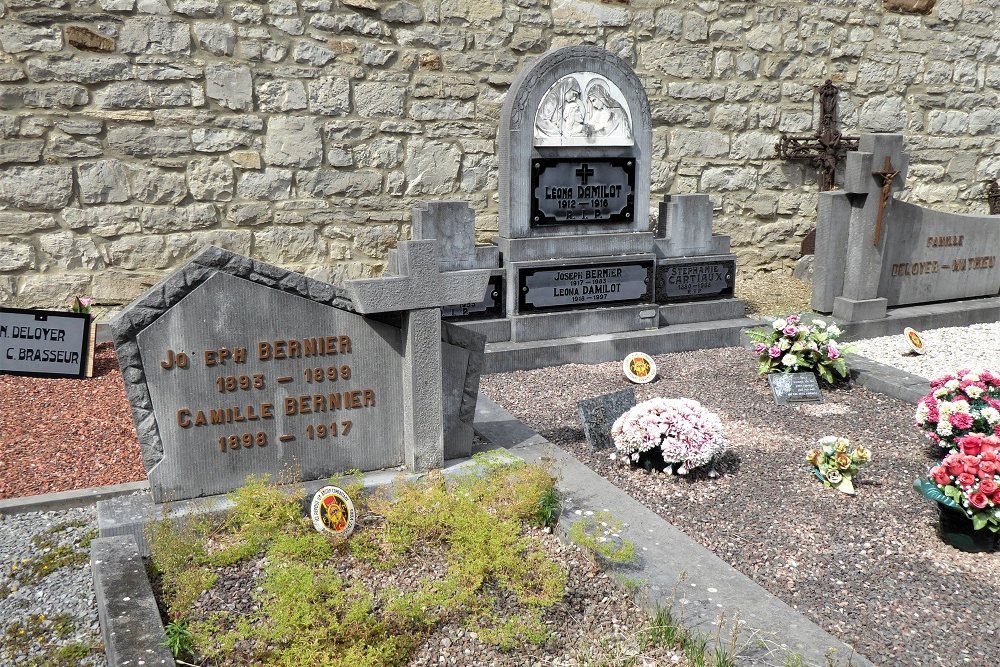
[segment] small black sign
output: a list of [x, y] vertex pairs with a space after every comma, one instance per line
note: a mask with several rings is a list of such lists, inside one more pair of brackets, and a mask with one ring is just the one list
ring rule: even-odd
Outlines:
[[656, 275], [656, 302], [663, 303], [718, 298], [725, 298], [734, 296], [736, 265], [735, 259], [720, 259], [664, 264], [658, 265]]
[[646, 303], [652, 301], [653, 260], [645, 260], [630, 263], [578, 264], [553, 267], [542, 267], [522, 269], [518, 275], [519, 312], [567, 309]]
[[90, 315], [85, 313], [8, 308], [0, 308], [0, 373], [49, 378], [86, 378], [89, 359]]
[[494, 275], [489, 280], [484, 299], [477, 303], [473, 303], [442, 307], [442, 318], [448, 320], [462, 319], [463, 320], [502, 317], [504, 313], [504, 298], [503, 275]]
[[810, 372], [801, 372], [797, 373], [768, 373], [768, 381], [776, 404], [783, 405], [790, 403], [822, 403], [822, 397], [815, 374]]
[[635, 158], [534, 158], [532, 162], [532, 200], [530, 226], [584, 223], [631, 223], [634, 218]]

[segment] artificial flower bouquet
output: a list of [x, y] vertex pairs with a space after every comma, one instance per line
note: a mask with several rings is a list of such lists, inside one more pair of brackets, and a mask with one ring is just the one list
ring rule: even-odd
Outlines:
[[833, 436], [827, 436], [817, 441], [817, 448], [809, 450], [806, 455], [807, 461], [814, 466], [814, 473], [823, 483], [825, 487], [834, 487], [845, 494], [856, 495], [853, 481], [861, 467], [871, 460], [871, 452], [862, 446], [858, 446], [849, 452], [850, 444], [849, 439]]
[[971, 434], [957, 438], [958, 451], [948, 454], [939, 465], [932, 467], [928, 473], [929, 479], [917, 479], [914, 485], [925, 497], [962, 512], [971, 520], [974, 530], [988, 529], [994, 533], [1000, 532], [1000, 435], [989, 435]]
[[919, 401], [915, 415], [916, 424], [934, 442], [942, 448], [957, 453], [959, 439], [971, 434], [1000, 435], [1000, 374], [988, 370], [974, 371], [963, 369], [954, 374], [948, 374], [930, 382], [931, 391]]
[[618, 418], [612, 426], [611, 433], [617, 451], [613, 457], [650, 470], [654, 468], [683, 474], [714, 461], [726, 451], [727, 446], [720, 418], [695, 400], [682, 399], [653, 398], [636, 405]]
[[754, 344], [754, 352], [759, 358], [758, 372], [762, 375], [775, 372], [813, 371], [828, 384], [833, 384], [836, 376], [844, 379], [849, 374], [844, 355], [852, 351], [850, 347], [841, 347], [836, 340], [842, 332], [836, 324], [828, 324], [820, 319], [812, 319], [807, 323], [802, 314], [792, 314], [785, 317], [773, 320], [768, 328], [747, 330], [747, 336]]

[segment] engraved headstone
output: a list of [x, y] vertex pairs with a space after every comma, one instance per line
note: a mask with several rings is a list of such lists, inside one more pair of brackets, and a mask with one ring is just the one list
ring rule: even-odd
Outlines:
[[810, 372], [801, 372], [797, 373], [770, 373], [767, 377], [776, 405], [786, 405], [790, 403], [822, 403], [822, 396], [815, 374]]
[[[372, 280], [351, 287], [362, 296], [353, 298], [337, 288], [273, 266], [211, 247], [127, 308], [111, 324], [152, 492], [157, 502], [224, 493], [242, 485], [249, 474], [279, 476], [289, 472], [303, 480], [321, 479], [349, 469], [374, 470], [404, 465], [417, 471], [439, 466], [449, 448], [471, 449], [471, 421], [484, 340], [468, 331], [443, 339], [437, 305], [465, 300], [484, 288], [488, 272], [456, 271], [444, 278], [438, 270], [435, 241], [422, 241], [423, 246], [402, 248], [406, 275], [383, 278], [380, 291]], [[445, 434], [468, 439], [466, 443], [445, 442]], [[361, 313], [386, 312], [378, 321]], [[442, 356], [451, 361], [442, 372]]]
[[616, 420], [627, 411], [636, 405], [635, 393], [633, 388], [629, 388], [609, 394], [583, 400], [578, 402], [579, 415], [587, 441], [593, 451], [614, 447], [614, 443], [610, 433], [611, 428]]

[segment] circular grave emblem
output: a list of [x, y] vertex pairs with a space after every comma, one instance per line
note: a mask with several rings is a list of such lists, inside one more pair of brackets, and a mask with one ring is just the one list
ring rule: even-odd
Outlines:
[[904, 335], [909, 346], [913, 352], [921, 355], [925, 353], [925, 346], [919, 334], [913, 328], [908, 327], [904, 329]]
[[341, 488], [330, 486], [324, 486], [314, 496], [311, 506], [311, 518], [314, 526], [317, 531], [345, 538], [352, 533], [356, 522], [356, 514], [354, 506], [348, 495]]
[[623, 371], [626, 377], [634, 383], [639, 383], [644, 384], [652, 381], [656, 376], [657, 371], [655, 363], [649, 355], [641, 352], [635, 352], [628, 355], [623, 362]]

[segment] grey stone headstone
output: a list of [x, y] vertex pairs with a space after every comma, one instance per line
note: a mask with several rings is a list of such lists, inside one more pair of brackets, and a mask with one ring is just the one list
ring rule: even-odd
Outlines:
[[712, 235], [712, 222], [713, 206], [708, 194], [672, 194], [664, 196], [664, 201], [660, 203], [655, 245], [659, 257], [674, 257], [728, 253], [730, 249], [730, 237], [722, 235]]
[[578, 406], [580, 418], [588, 444], [594, 450], [613, 448], [614, 444], [610, 431], [613, 424], [624, 413], [636, 405], [634, 389], [629, 388], [617, 392], [579, 401]]

